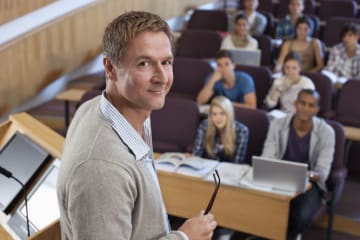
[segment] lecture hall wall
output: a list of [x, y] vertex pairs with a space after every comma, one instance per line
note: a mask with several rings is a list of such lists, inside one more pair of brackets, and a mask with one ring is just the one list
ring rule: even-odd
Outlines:
[[215, 1], [208, 0], [170, 0], [97, 0], [90, 4], [77, 10], [71, 12], [53, 21], [39, 27], [14, 39], [9, 42], [0, 45], [0, 116], [32, 97], [47, 85], [59, 77], [76, 69], [91, 60], [101, 52], [101, 38], [104, 28], [108, 22], [126, 10], [144, 10], [154, 12], [166, 19], [176, 16], [181, 15], [186, 7], [191, 6], [197, 6]]

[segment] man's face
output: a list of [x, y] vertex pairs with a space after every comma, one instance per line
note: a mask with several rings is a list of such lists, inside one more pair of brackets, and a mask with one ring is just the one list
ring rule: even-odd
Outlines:
[[289, 4], [289, 11], [291, 15], [301, 15], [304, 9], [303, 1], [301, 0], [291, 0]]
[[223, 57], [216, 60], [216, 62], [218, 71], [220, 72], [222, 76], [226, 78], [232, 74], [233, 74], [235, 67], [234, 63], [232, 62], [230, 58], [226, 57]]
[[313, 116], [315, 116], [318, 112], [319, 111], [318, 100], [315, 96], [306, 93], [302, 93], [295, 102], [295, 107], [296, 111], [295, 116], [298, 120], [305, 121], [311, 121]]
[[165, 33], [161, 32], [143, 32], [136, 36], [129, 44], [126, 54], [120, 63], [120, 67], [114, 66], [116, 78], [115, 79], [116, 94], [115, 99], [112, 99], [115, 103], [125, 107], [141, 110], [149, 111], [161, 108], [164, 104], [166, 94], [169, 92], [173, 82], [173, 67], [172, 69], [173, 56], [170, 41]]
[[241, 36], [246, 36], [248, 34], [249, 28], [249, 24], [245, 19], [241, 19], [241, 18], [237, 20], [235, 27], [235, 33]]
[[345, 46], [345, 48], [352, 48], [356, 46], [358, 42], [359, 38], [359, 35], [353, 33], [349, 31], [349, 32], [346, 33], [343, 37], [342, 41]]
[[297, 25], [296, 32], [297, 38], [301, 40], [304, 39], [309, 36], [310, 30], [309, 26], [305, 23], [301, 23]]

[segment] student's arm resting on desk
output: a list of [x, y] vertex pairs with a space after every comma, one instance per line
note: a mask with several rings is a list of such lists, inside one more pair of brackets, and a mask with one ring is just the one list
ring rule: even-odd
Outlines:
[[209, 99], [213, 96], [214, 92], [213, 88], [214, 88], [215, 83], [219, 81], [222, 77], [221, 73], [217, 71], [215, 71], [211, 76], [204, 86], [200, 91], [197, 97], [197, 103], [200, 104], [204, 104], [208, 103]]
[[244, 97], [244, 103], [234, 102], [232, 102], [234, 106], [245, 107], [255, 109], [256, 107], [257, 101], [256, 96], [254, 92], [253, 92], [246, 94]]

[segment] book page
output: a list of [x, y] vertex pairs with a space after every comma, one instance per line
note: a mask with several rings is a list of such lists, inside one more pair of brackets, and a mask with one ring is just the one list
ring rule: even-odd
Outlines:
[[207, 159], [194, 156], [189, 157], [191, 158], [186, 159], [181, 163], [176, 171], [176, 173], [195, 177], [199, 177], [201, 178], [205, 177], [212, 172], [219, 163], [219, 161], [215, 160]]
[[[223, 184], [234, 186], [240, 186], [240, 182], [247, 172], [251, 167], [249, 165], [245, 164], [241, 164], [225, 162], [221, 162], [216, 168], [219, 174], [221, 181], [222, 185]], [[213, 177], [210, 173], [206, 178], [205, 180], [209, 181], [213, 181]]]
[[184, 154], [182, 153], [172, 152], [168, 152], [170, 153], [165, 153], [161, 155], [160, 156], [156, 161], [155, 159], [155, 166], [156, 170], [158, 170], [170, 172], [175, 172], [179, 166], [184, 160], [186, 158]]

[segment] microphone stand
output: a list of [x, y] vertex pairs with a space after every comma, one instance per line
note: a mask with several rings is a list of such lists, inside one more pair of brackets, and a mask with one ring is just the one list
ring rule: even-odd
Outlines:
[[26, 190], [24, 185], [18, 178], [14, 177], [12, 173], [9, 171], [1, 167], [0, 168], [0, 174], [1, 174], [9, 178], [11, 178], [21, 185], [24, 196], [25, 202], [26, 217], [27, 231], [27, 236], [30, 237], [30, 233], [29, 218], [28, 212], [27, 195]]

